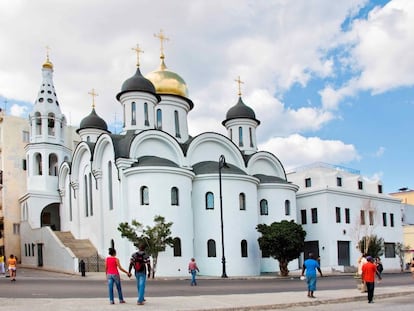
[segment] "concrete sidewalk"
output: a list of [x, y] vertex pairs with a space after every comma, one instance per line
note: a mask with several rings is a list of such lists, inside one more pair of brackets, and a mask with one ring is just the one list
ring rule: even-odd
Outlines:
[[[67, 299], [31, 298], [20, 299], [0, 298], [0, 310], [15, 311], [42, 311], [46, 310], [67, 311], [84, 311], [129, 310], [133, 309], [166, 311], [185, 310], [199, 311], [214, 310], [219, 311], [230, 310], [234, 311], [239, 310], [269, 310], [286, 309], [293, 306], [314, 306], [320, 304], [336, 304], [354, 301], [360, 301], [365, 304], [367, 300], [366, 293], [361, 293], [355, 289], [348, 289], [346, 290], [323, 290], [315, 292], [318, 298], [312, 299], [307, 297], [305, 292], [287, 292], [241, 295], [219, 295], [197, 296], [151, 297], [146, 297], [147, 302], [142, 306], [136, 305], [136, 297], [125, 297], [126, 304], [119, 304], [117, 300], [115, 305], [110, 305], [107, 298]], [[391, 297], [406, 295], [410, 295], [414, 297], [414, 285], [409, 287], [380, 287], [375, 289], [375, 299], [378, 307], [381, 299]], [[339, 309], [344, 310], [347, 308], [342, 305]]]
[[[54, 299], [37, 297], [20, 299], [6, 298], [0, 298], [0, 311], [42, 311], [46, 310], [67, 311], [83, 311], [130, 310], [135, 309], [164, 311], [193, 310], [191, 311], [222, 310], [280, 310], [295, 306], [316, 306], [322, 304], [343, 304], [347, 302], [359, 301], [365, 305], [367, 301], [367, 293], [361, 293], [356, 289], [343, 289], [339, 290], [319, 290], [315, 292], [317, 299], [308, 298], [305, 290], [301, 292], [277, 292], [273, 293], [220, 295], [186, 296], [156, 297], [147, 296], [145, 305], [141, 306], [136, 304], [136, 297], [125, 297], [126, 304], [120, 304], [116, 298], [115, 305], [110, 305], [107, 298]], [[374, 299], [379, 307], [381, 299], [406, 295], [412, 296], [414, 301], [414, 283], [409, 286], [396, 286], [388, 287], [383, 284], [376, 286]], [[65, 275], [52, 272], [21, 269], [19, 275], [23, 278], [27, 277], [64, 278], [80, 278], [80, 275]], [[86, 279], [104, 279], [104, 273], [88, 273]], [[333, 305], [331, 309], [346, 310], [346, 305]]]

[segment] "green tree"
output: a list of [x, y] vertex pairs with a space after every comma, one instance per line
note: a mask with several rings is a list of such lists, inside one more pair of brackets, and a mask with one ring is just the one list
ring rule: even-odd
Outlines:
[[383, 238], [378, 238], [377, 235], [370, 235], [368, 236], [364, 236], [358, 243], [358, 248], [360, 249], [361, 253], [364, 253], [375, 258], [380, 256], [383, 255], [384, 243], [384, 242]]
[[171, 236], [171, 230], [172, 222], [166, 223], [165, 218], [157, 214], [154, 218], [154, 227], [147, 226], [144, 228], [142, 224], [135, 220], [131, 220], [131, 225], [127, 222], [120, 223], [117, 229], [121, 232], [121, 236], [131, 241], [137, 249], [141, 243], [146, 244], [146, 253], [151, 256], [153, 260], [152, 273], [152, 278], [154, 278], [156, 273], [158, 257], [158, 253], [165, 251], [166, 246], [174, 247], [174, 240]]
[[303, 251], [306, 233], [303, 229], [301, 225], [297, 224], [293, 221], [284, 220], [280, 222], [273, 222], [270, 226], [265, 224], [259, 224], [256, 228], [258, 232], [262, 234], [258, 239], [259, 246], [263, 254], [268, 255], [278, 260], [280, 272], [282, 276], [288, 276], [289, 272], [288, 267], [289, 262], [299, 257], [301, 252]]

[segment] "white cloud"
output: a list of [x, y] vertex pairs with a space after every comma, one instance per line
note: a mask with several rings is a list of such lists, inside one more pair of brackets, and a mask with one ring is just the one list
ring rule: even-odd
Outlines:
[[281, 161], [284, 165], [286, 170], [307, 164], [317, 162], [323, 162], [337, 164], [345, 163], [350, 161], [357, 160], [360, 158], [354, 146], [350, 144], [346, 144], [340, 141], [332, 140], [323, 140], [317, 137], [311, 137], [307, 138], [297, 134], [293, 134], [285, 138], [281, 137], [273, 138], [264, 143], [259, 146], [261, 150], [267, 150], [275, 154]]
[[386, 148], [381, 146], [382, 147], [379, 147], [377, 151], [375, 153], [375, 157], [382, 157], [385, 152]]
[[374, 94], [382, 93], [400, 87], [414, 86], [414, 58], [409, 55], [414, 49], [414, 1], [406, 0], [393, 0], [381, 8], [376, 8], [370, 12], [367, 19], [355, 20], [349, 33], [344, 34], [342, 43], [347, 43], [349, 50], [349, 57], [341, 60], [346, 64], [351, 65], [354, 71], [352, 77], [342, 85], [336, 88], [328, 86], [320, 92], [323, 104], [327, 108], [336, 109], [339, 103], [346, 97], [355, 95], [360, 91], [369, 91]]
[[28, 111], [27, 107], [16, 104], [13, 104], [10, 108], [10, 114], [14, 116], [22, 117], [26, 115], [28, 112]]

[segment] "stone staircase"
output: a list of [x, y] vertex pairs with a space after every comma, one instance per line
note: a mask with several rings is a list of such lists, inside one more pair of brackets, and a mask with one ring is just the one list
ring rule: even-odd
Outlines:
[[96, 249], [89, 239], [75, 239], [71, 232], [53, 231], [59, 239], [66, 247], [70, 248], [73, 253], [79, 260], [79, 261], [83, 260], [86, 264], [86, 271], [95, 272], [104, 271], [104, 258], [100, 257]]

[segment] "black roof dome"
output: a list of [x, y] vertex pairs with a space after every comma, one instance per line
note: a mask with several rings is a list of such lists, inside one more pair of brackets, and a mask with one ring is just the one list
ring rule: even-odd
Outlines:
[[236, 105], [235, 105], [229, 109], [226, 115], [226, 120], [222, 121], [223, 125], [229, 120], [241, 118], [245, 118], [254, 120], [260, 124], [260, 121], [256, 119], [255, 113], [253, 109], [244, 104], [244, 103], [241, 97], [239, 97], [239, 99]]
[[78, 132], [83, 129], [91, 128], [98, 129], [106, 131], [108, 131], [108, 128], [106, 123], [102, 118], [98, 116], [94, 108], [93, 107], [91, 113], [87, 116], [81, 121], [79, 129], [76, 131]]
[[120, 96], [125, 93], [128, 92], [134, 91], [147, 92], [156, 95], [156, 91], [154, 86], [152, 82], [144, 77], [141, 73], [139, 67], [137, 67], [136, 73], [132, 77], [128, 79], [122, 84], [121, 91], [116, 96], [117, 100], [119, 100]]

